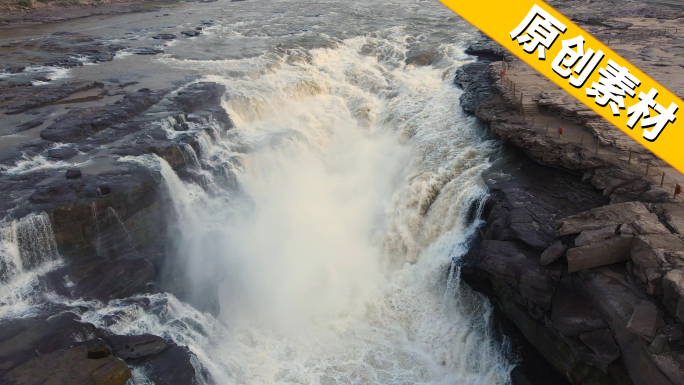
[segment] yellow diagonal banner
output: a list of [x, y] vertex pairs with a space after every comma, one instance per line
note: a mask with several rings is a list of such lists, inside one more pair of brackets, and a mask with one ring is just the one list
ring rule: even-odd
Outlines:
[[439, 0], [474, 26], [565, 90], [679, 171], [684, 173], [684, 118], [678, 116], [683, 113], [684, 103], [671, 92], [544, 2], [528, 0], [485, 0], [479, 1]]

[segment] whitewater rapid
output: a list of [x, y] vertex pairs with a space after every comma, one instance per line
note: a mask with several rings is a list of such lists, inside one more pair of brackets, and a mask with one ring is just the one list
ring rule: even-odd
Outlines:
[[[153, 333], [187, 346], [216, 384], [439, 384], [508, 385], [513, 356], [491, 336], [491, 307], [485, 299], [459, 283], [458, 264], [479, 224], [467, 218], [482, 207], [487, 191], [480, 175], [497, 151], [497, 143], [486, 138], [482, 127], [459, 108], [460, 91], [453, 85], [454, 70], [471, 60], [458, 44], [440, 44], [429, 67], [405, 64], [413, 38], [399, 27], [341, 40], [326, 48], [278, 50], [250, 58], [226, 60], [159, 59], [159, 65], [202, 72], [202, 79], [226, 85], [223, 106], [236, 126], [227, 133], [203, 134], [200, 155], [185, 147], [186, 162], [205, 178], [205, 187], [181, 180], [164, 160], [152, 155], [120, 158], [119, 162], [135, 162], [160, 171], [178, 219], [173, 247], [195, 286], [220, 277], [221, 314], [217, 317], [201, 313], [168, 294], [141, 295], [152, 302], [148, 310], [130, 301], [118, 300], [108, 303], [77, 301], [87, 308], [81, 319], [118, 334]], [[0, 307], [7, 313], [29, 312], [34, 297], [28, 292], [20, 296], [0, 298]], [[16, 258], [17, 239], [3, 234], [1, 252]], [[148, 384], [143, 370], [134, 370], [134, 384]], [[50, 293], [49, 301], [75, 304]], [[17, 282], [14, 272], [4, 287]], [[118, 323], [106, 322], [114, 314]]]

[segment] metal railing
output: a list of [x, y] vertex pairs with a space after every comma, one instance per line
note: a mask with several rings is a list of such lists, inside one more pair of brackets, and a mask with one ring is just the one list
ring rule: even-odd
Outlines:
[[608, 46], [613, 40], [614, 44], [616, 42], [623, 43], [628, 41], [632, 41], [643, 40], [655, 37], [665, 36], [669, 31], [676, 33], [678, 33], [678, 27], [673, 27], [669, 28], [663, 28], [652, 30], [647, 30], [635, 31], [621, 34], [619, 33], [616, 35], [611, 34], [602, 36], [600, 40], [604, 41]]
[[[540, 118], [535, 118], [540, 112], [536, 103], [525, 103], [523, 92], [516, 89], [516, 84], [513, 80], [506, 76], [506, 63], [502, 61], [502, 70], [500, 78], [502, 85], [513, 93], [513, 104], [522, 116], [524, 120], [531, 119], [532, 128], [540, 128], [544, 130], [544, 135], [548, 137], [555, 137], [556, 141], [564, 141], [565, 136], [569, 138], [563, 131], [560, 126], [554, 127], [548, 118], [540, 122]], [[626, 156], [628, 163], [653, 181], [666, 191], [671, 191], [674, 200], [684, 201], [684, 198], [677, 192], [681, 192], [680, 184], [673, 178], [667, 175], [665, 171], [661, 170], [659, 166], [653, 165], [651, 159], [644, 160], [637, 154], [633, 154], [631, 150], [628, 150]], [[579, 140], [575, 143], [593, 150], [598, 155], [601, 151], [601, 147], [599, 139], [593, 135], [585, 135], [585, 128], [582, 128]], [[588, 137], [595, 138], [596, 146], [594, 150], [591, 142], [595, 142]], [[542, 127], [536, 127], [535, 123], [541, 123]], [[623, 157], [620, 155], [616, 155], [618, 159]], [[574, 143], [571, 139], [566, 142]]]

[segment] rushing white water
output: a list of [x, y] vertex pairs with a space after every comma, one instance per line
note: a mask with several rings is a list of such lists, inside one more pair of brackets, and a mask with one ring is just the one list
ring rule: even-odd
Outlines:
[[12, 220], [0, 222], [0, 318], [13, 314], [21, 314], [32, 307], [34, 298], [40, 294], [36, 292], [37, 277], [59, 265], [56, 243], [48, 215], [44, 213], [33, 213], [19, 220]]
[[[507, 384], [512, 366], [506, 350], [491, 339], [489, 303], [460, 284], [457, 263], [477, 225], [467, 221], [468, 212], [480, 206], [487, 192], [480, 176], [497, 146], [486, 139], [476, 121], [464, 115], [459, 106], [460, 91], [452, 85], [453, 72], [469, 59], [457, 45], [440, 45], [431, 66], [417, 67], [404, 63], [411, 39], [401, 27], [341, 41], [331, 48], [270, 53], [248, 59], [203, 61], [163, 58], [163, 65], [203, 71], [205, 79], [226, 85], [224, 107], [237, 127], [223, 135], [201, 132], [198, 154], [189, 145], [182, 148], [188, 169], [204, 176], [204, 188], [182, 180], [165, 161], [153, 155], [120, 158], [120, 162], [136, 162], [159, 171], [175, 210], [173, 248], [194, 288], [220, 280], [221, 313], [217, 318], [198, 311], [169, 294], [140, 295], [152, 303], [147, 307], [130, 300], [114, 300], [105, 306], [96, 302], [71, 302], [53, 295], [52, 301], [88, 307], [82, 319], [117, 334], [153, 333], [190, 347], [197, 357], [196, 368], [204, 367], [215, 384], [453, 384], [492, 385]], [[3, 242], [3, 261], [15, 261], [14, 242]], [[135, 369], [133, 383], [140, 385], [148, 383], [144, 369]], [[170, 137], [176, 134], [165, 120]]]
[[[238, 180], [240, 193], [227, 189], [211, 195], [195, 185], [182, 182], [165, 161], [153, 156], [126, 158], [160, 170], [179, 217], [178, 253], [187, 263], [187, 271], [197, 285], [219, 274], [223, 278], [220, 322], [164, 294], [148, 298], [166, 310], [162, 317], [128, 305], [111, 306], [88, 315], [95, 324], [116, 313], [122, 320], [109, 328], [116, 333], [160, 333], [190, 347], [219, 384], [506, 384], [512, 366], [503, 350], [489, 336], [489, 305], [461, 286], [451, 263], [465, 253], [465, 243], [476, 227], [465, 220], [472, 205], [478, 206], [486, 193], [480, 176], [496, 146], [482, 138], [476, 122], [462, 114], [458, 102], [460, 93], [451, 83], [454, 70], [468, 59], [456, 45], [440, 46], [437, 60], [428, 68], [404, 65], [407, 40], [400, 29], [391, 29], [381, 37], [360, 37], [343, 41], [337, 47], [233, 61], [195, 61], [163, 59], [165, 65], [202, 69], [209, 80], [225, 84], [228, 90], [224, 105], [237, 127], [218, 140], [203, 139], [199, 162], [204, 168], [223, 169]], [[144, 373], [136, 373], [137, 382], [143, 382]]]

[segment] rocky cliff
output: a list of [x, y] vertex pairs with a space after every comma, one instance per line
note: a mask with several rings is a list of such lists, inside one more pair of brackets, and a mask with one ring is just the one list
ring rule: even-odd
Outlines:
[[[684, 244], [681, 224], [684, 205], [630, 163], [615, 157], [613, 152], [597, 153], [581, 145], [540, 133], [531, 120], [523, 115], [516, 95], [503, 84], [500, 74], [503, 57], [511, 68], [523, 64], [486, 39], [467, 50], [480, 59], [458, 70], [455, 81], [464, 91], [461, 101], [463, 108], [488, 124], [493, 134], [523, 152], [524, 157], [508, 150], [484, 176], [491, 193], [482, 215], [484, 223], [477, 246], [468, 260], [473, 262], [461, 269], [462, 279], [474, 288], [487, 294], [507, 318], [511, 320], [540, 354], [573, 384], [682, 384], [684, 380], [684, 269]], [[540, 115], [559, 116], [569, 124], [584, 125], [587, 131], [596, 126], [596, 119], [582, 119], [563, 98], [547, 98], [548, 92], [558, 92], [555, 86], [540, 91], [536, 101]], [[611, 146], [610, 141], [602, 141], [602, 146]]]

